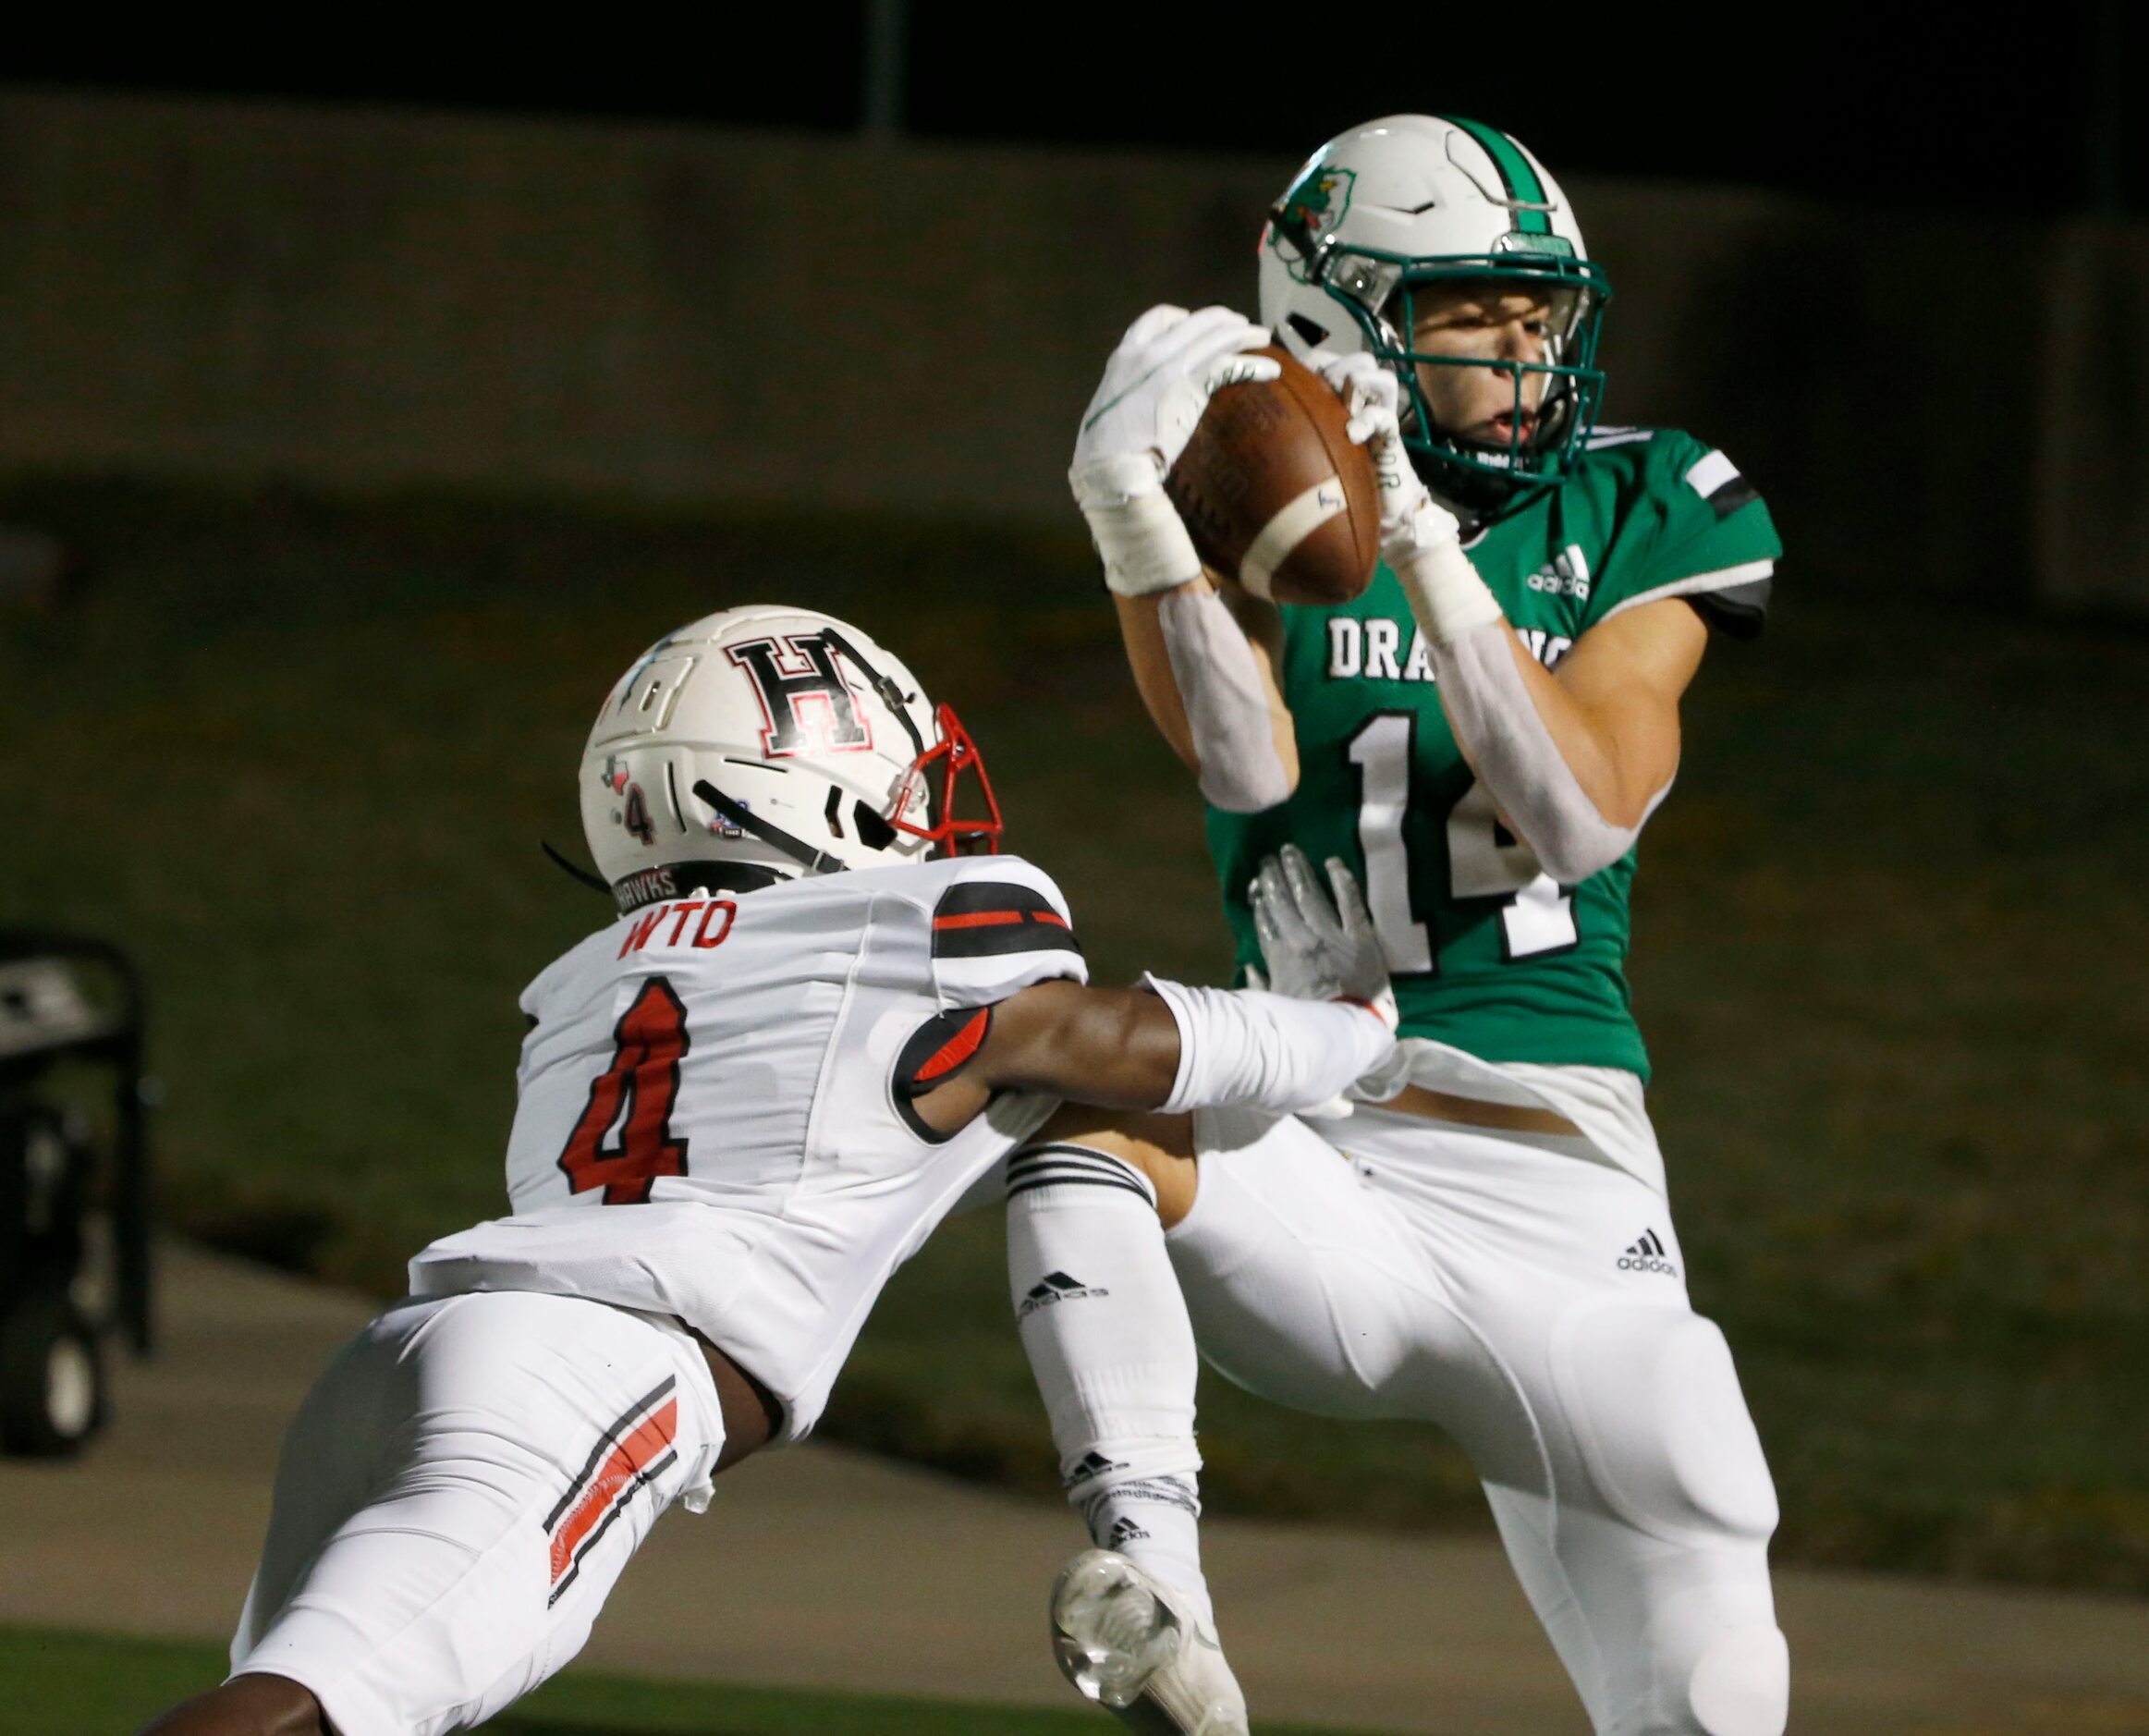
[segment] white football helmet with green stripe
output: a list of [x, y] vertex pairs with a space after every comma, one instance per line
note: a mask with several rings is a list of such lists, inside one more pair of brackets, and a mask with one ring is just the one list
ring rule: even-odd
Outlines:
[[[1516, 140], [1483, 123], [1455, 118], [1397, 115], [1341, 133], [1314, 153], [1271, 212], [1260, 250], [1260, 317], [1293, 352], [1370, 350], [1397, 373], [1402, 384], [1404, 440], [1429, 485], [1456, 505], [1486, 513], [1559, 479], [1595, 420], [1604, 380], [1593, 365], [1601, 312], [1612, 291], [1603, 269], [1587, 259], [1579, 226], [1557, 183]], [[1553, 318], [1543, 361], [1461, 360], [1416, 352], [1412, 297], [1427, 285], [1471, 278], [1506, 280], [1546, 292]], [[1505, 447], [1458, 439], [1437, 427], [1419, 387], [1419, 365], [1486, 367], [1508, 373], [1516, 393], [1515, 435]], [[1527, 375], [1549, 375], [1533, 418], [1520, 415]]]

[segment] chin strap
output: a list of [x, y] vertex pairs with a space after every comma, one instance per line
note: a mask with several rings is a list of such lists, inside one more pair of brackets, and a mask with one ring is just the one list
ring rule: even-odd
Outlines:
[[812, 874], [828, 874], [847, 871], [848, 863], [810, 845], [790, 833], [751, 813], [745, 806], [721, 793], [707, 778], [695, 782], [691, 790], [727, 821], [793, 860]]
[[540, 838], [541, 849], [551, 861], [570, 876], [583, 885], [608, 897], [612, 896], [613, 888], [598, 875], [580, 867], [569, 860], [546, 840]]

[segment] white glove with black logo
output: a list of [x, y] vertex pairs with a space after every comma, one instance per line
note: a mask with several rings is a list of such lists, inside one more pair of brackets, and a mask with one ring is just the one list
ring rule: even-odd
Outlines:
[[1281, 365], [1273, 359], [1244, 353], [1270, 343], [1270, 333], [1227, 308], [1214, 307], [1193, 312], [1162, 304], [1140, 316], [1116, 348], [1081, 424], [1068, 479], [1077, 503], [1085, 515], [1113, 592], [1132, 598], [1171, 589], [1199, 576], [1202, 565], [1180, 519], [1163, 494], [1163, 480], [1189, 441], [1214, 392], [1227, 385], [1276, 378]]

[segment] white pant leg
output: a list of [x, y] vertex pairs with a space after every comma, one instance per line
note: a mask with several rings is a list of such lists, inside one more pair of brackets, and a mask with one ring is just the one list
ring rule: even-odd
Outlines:
[[[1777, 1518], [1773, 1485], [1721, 1332], [1689, 1302], [1682, 1257], [1663, 1195], [1624, 1171], [1591, 1159], [1581, 1143], [1454, 1129], [1374, 1110], [1333, 1129], [1370, 1190], [1394, 1204], [1470, 1326], [1505, 1372], [1521, 1408], [1478, 1382], [1435, 1412], [1476, 1461], [1516, 1571], [1602, 1732], [1776, 1736], [1788, 1718], [1788, 1654], [1775, 1622], [1765, 1549]], [[1544, 1477], [1518, 1481], [1498, 1468], [1523, 1457], [1525, 1442], [1543, 1457]]]
[[1300, 1120], [1242, 1110], [1197, 1111], [1193, 1120], [1201, 1173], [1193, 1207], [1166, 1238], [1204, 1359], [1240, 1387], [1293, 1408], [1339, 1417], [1428, 1418], [1437, 1405], [1440, 1384], [1459, 1382], [1465, 1368], [1497, 1385], [1501, 1375], [1483, 1356], [1398, 1204], [1371, 1189], [1332, 1145]]
[[1196, 1116], [1202, 1173], [1194, 1208], [1167, 1240], [1204, 1358], [1242, 1387], [1296, 1408], [1339, 1416], [1411, 1417], [1440, 1424], [1465, 1448], [1483, 1480], [1516, 1570], [1601, 1732], [1770, 1736], [1783, 1727], [1788, 1662], [1774, 1620], [1764, 1549], [1776, 1518], [1772, 1488], [1720, 1333], [1690, 1309], [1676, 1238], [1662, 1196], [1627, 1174], [1549, 1142], [1472, 1132], [1363, 1109], [1344, 1122], [1312, 1124], [1227, 1111]]
[[299, 1681], [316, 1695], [340, 1736], [428, 1736], [482, 1722], [541, 1682], [579, 1652], [613, 1583], [657, 1516], [677, 1498], [702, 1505], [723, 1435], [714, 1388], [692, 1340], [626, 1311], [572, 1298], [491, 1291], [401, 1305], [376, 1318], [337, 1359], [309, 1396], [285, 1443], [268, 1538], [233, 1648], [233, 1673], [271, 1672]]

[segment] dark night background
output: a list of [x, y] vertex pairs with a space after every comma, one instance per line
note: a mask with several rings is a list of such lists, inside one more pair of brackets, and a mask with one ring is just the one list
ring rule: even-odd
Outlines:
[[[1314, 7], [1162, 8], [1118, 0], [1050, 11], [926, 2], [900, 10], [899, 128], [917, 139], [1300, 153], [1323, 137], [1373, 115], [1404, 111], [1469, 113], [1517, 132], [1558, 174], [1742, 183], [1861, 203], [2035, 214], [2149, 208], [2149, 127], [2131, 84], [2149, 28], [2123, 0], [2071, 0], [1980, 18], [1969, 10], [1831, 1], [1797, 6], [1532, 5], [1515, 18], [1424, 8], [1414, 30], [1399, 6], [1371, 14], [1384, 22], [1349, 42]], [[0, 55], [0, 78], [20, 84], [380, 103], [844, 132], [859, 126], [865, 104], [870, 5], [842, 0], [788, 10], [728, 8], [714, 29], [678, 33], [644, 27], [570, 39], [538, 29], [414, 45], [375, 35], [305, 48], [259, 42], [53, 41]]]

